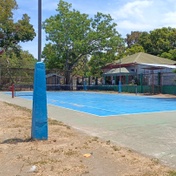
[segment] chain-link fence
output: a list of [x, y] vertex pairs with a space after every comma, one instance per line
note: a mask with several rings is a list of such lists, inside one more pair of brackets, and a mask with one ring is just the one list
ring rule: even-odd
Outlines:
[[[149, 74], [129, 75], [123, 75], [122, 84], [122, 92], [137, 93], [146, 93], [155, 94], [159, 93], [172, 94], [176, 94], [176, 73], [170, 72], [163, 73]], [[119, 87], [118, 86], [118, 81], [115, 82], [115, 84], [109, 84], [103, 83], [102, 78], [97, 79], [92, 77], [86, 78], [80, 76], [76, 76], [72, 77], [70, 84], [66, 84], [66, 79], [63, 72], [55, 69], [56, 70], [46, 70], [46, 76], [47, 90], [89, 90], [118, 91]], [[16, 91], [27, 90], [33, 90], [34, 69], [18, 68], [0, 68], [0, 90], [5, 90], [6, 92], [13, 83]], [[117, 75], [117, 79], [119, 79]]]
[[[88, 86], [88, 89], [93, 90], [115, 91], [119, 92], [119, 88], [118, 83], [120, 79], [120, 76], [121, 76], [122, 88], [121, 86], [122, 92], [133, 93], [141, 93], [156, 94], [160, 93], [167, 94], [175, 94], [176, 96], [176, 73], [170, 72], [165, 72], [163, 73], [152, 73], [133, 75], [126, 75], [114, 76], [109, 76], [108, 81], [103, 81], [106, 82], [102, 85], [98, 85]], [[112, 83], [112, 80], [115, 80], [115, 84]]]
[[20, 68], [0, 68], [0, 90], [8, 90], [11, 85], [14, 84], [16, 85], [16, 89], [23, 90], [21, 89], [25, 89], [25, 90], [29, 89], [31, 90], [33, 86], [33, 79], [34, 69]]
[[[11, 85], [14, 84], [15, 86], [15, 90], [17, 91], [21, 91], [25, 90], [25, 91], [29, 90], [33, 90], [34, 73], [34, 69], [18, 68], [0, 68], [0, 90], [6, 91], [10, 90]], [[83, 78], [78, 76], [76, 77], [72, 77], [71, 82], [70, 84], [66, 84], [66, 79], [64, 75], [64, 72], [56, 69], [52, 69], [54, 70], [46, 70], [46, 78], [47, 90], [82, 90], [83, 88], [83, 83], [82, 79], [81, 81], [79, 80]]]

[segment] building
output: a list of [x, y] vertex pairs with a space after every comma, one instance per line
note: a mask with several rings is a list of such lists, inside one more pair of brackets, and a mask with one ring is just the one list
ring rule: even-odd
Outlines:
[[[104, 84], [111, 84], [113, 83], [118, 84], [118, 82], [121, 78], [122, 84], [130, 84], [134, 83], [139, 84], [140, 78], [139, 80], [140, 77], [144, 78], [143, 83], [148, 84], [146, 85], [151, 85], [152, 83], [156, 85], [161, 81], [163, 85], [169, 84], [175, 84], [176, 76], [175, 78], [176, 74], [172, 72], [176, 69], [176, 61], [170, 60], [155, 56], [145, 53], [140, 52], [126, 57], [109, 64], [102, 68], [103, 72]], [[166, 79], [166, 77], [162, 77], [161, 77], [163, 73], [166, 76], [166, 74], [170, 76]], [[160, 76], [160, 80], [156, 79], [154, 79], [154, 76], [158, 76], [159, 75]]]
[[55, 73], [50, 73], [46, 75], [46, 78], [47, 90], [59, 90], [60, 89], [61, 79], [64, 77]]
[[[151, 86], [152, 90], [152, 92], [155, 92], [156, 87], [157, 88], [157, 92], [161, 92], [162, 86], [167, 85], [176, 85], [176, 73], [174, 72], [176, 69], [176, 61], [155, 56], [146, 53], [140, 52], [134, 54], [118, 60], [112, 63], [108, 64], [102, 68], [103, 72], [103, 84], [106, 85], [118, 85], [120, 80], [123, 86], [124, 85], [138, 85], [142, 87], [143, 86]], [[142, 88], [141, 87], [141, 92], [143, 92]]]

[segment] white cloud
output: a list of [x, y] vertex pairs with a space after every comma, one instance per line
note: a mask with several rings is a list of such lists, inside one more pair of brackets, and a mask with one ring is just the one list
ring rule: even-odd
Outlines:
[[122, 3], [117, 5], [119, 6], [111, 6], [110, 13], [115, 21], [118, 25], [119, 32], [124, 36], [128, 33], [135, 30], [140, 31], [150, 31], [158, 28], [171, 26], [169, 27], [176, 27], [176, 20], [175, 22], [176, 16], [176, 1], [174, 0], [125, 0], [122, 2], [123, 1], [119, 2]]
[[[71, 3], [73, 8], [83, 13], [89, 14], [91, 17], [97, 13], [97, 12], [101, 12], [106, 14], [110, 14], [114, 20], [117, 24], [117, 29], [124, 37], [132, 31], [150, 31], [158, 28], [171, 26], [169, 27], [176, 27], [176, 0], [65, 0], [66, 2]], [[33, 24], [37, 33], [37, 27], [38, 21], [37, 23], [38, 0], [17, 0], [20, 9], [16, 13], [15, 20], [21, 18], [22, 14], [27, 13], [31, 18], [31, 23]], [[59, 3], [59, 0], [42, 0], [43, 21], [56, 13], [57, 4]], [[29, 44], [24, 45], [25, 49], [29, 49], [30, 52], [35, 53], [34, 55], [36, 56], [37, 50], [37, 44], [36, 37], [34, 41]], [[44, 41], [44, 35], [43, 38]]]
[[115, 10], [117, 11], [112, 12], [112, 14], [113, 18], [117, 20], [120, 19], [128, 19], [128, 18], [132, 19], [132, 18], [134, 19], [139, 18], [137, 19], [142, 19], [144, 18], [144, 14], [146, 10], [144, 9], [151, 7], [152, 3], [152, 1], [146, 0], [142, 1], [136, 0], [138, 1], [129, 2], [125, 4], [121, 7], [117, 7], [119, 8]]
[[176, 11], [174, 12], [169, 12], [165, 14], [162, 20], [162, 23], [165, 25], [172, 27], [176, 27]]
[[145, 23], [141, 24], [141, 23], [136, 21], [136, 22], [129, 21], [127, 20], [123, 20], [125, 21], [121, 21], [118, 25], [118, 28], [122, 28], [121, 29], [125, 28], [125, 30], [131, 31], [140, 30], [138, 31], [143, 31], [145, 29], [150, 29], [152, 26], [149, 24]]

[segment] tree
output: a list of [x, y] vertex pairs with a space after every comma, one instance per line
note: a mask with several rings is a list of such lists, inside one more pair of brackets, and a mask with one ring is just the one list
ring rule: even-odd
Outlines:
[[115, 30], [116, 24], [112, 22], [110, 15], [106, 15], [101, 13], [97, 13], [93, 18], [89, 18], [87, 14], [82, 14], [78, 11], [74, 10], [76, 9], [71, 10], [72, 5], [67, 3], [62, 0], [60, 1], [56, 10], [57, 11], [57, 15], [51, 17], [45, 20], [43, 26], [47, 35], [47, 40], [50, 42], [44, 47], [43, 56], [45, 59], [46, 66], [50, 68], [58, 68], [64, 70], [66, 79], [66, 83], [69, 84], [70, 82], [70, 76], [74, 71], [74, 70], [78, 65], [80, 60], [85, 56], [89, 55], [93, 55], [100, 52], [107, 52], [112, 51], [117, 52], [117, 46], [122, 43], [122, 38], [121, 40], [119, 33]]
[[[0, 48], [8, 55], [13, 52], [18, 55], [20, 52], [20, 48], [19, 43], [22, 42], [26, 42], [32, 40], [35, 36], [36, 35], [33, 27], [30, 23], [30, 17], [26, 14], [23, 15], [22, 19], [21, 19], [16, 22], [14, 22], [13, 17], [13, 10], [16, 10], [17, 8], [17, 4], [15, 0], [2, 0], [0, 3], [1, 16], [0, 17]], [[8, 59], [8, 57], [5, 58]]]
[[2, 55], [0, 58], [1, 67], [6, 68], [9, 66], [11, 68], [25, 68], [34, 69], [34, 66], [37, 61], [33, 56], [32, 54], [31, 54], [27, 51], [20, 50], [20, 58], [19, 56], [17, 57], [15, 53], [11, 52], [8, 59], [9, 63], [6, 62], [6, 55]]
[[[175, 28], [167, 27], [169, 28], [164, 27], [162, 28], [153, 30], [148, 33], [146, 32], [142, 32], [139, 38], [139, 45], [143, 46], [144, 49], [146, 53], [152, 54], [158, 56], [163, 56], [170, 52], [170, 50], [174, 50], [176, 47], [176, 30]], [[171, 53], [173, 52], [169, 53], [172, 55]], [[173, 57], [174, 59], [174, 54]], [[166, 54], [163, 54], [164, 53]]]
[[152, 47], [152, 42], [150, 36], [151, 35], [147, 32], [142, 32], [138, 41], [138, 44], [142, 46], [143, 47], [145, 52], [149, 54], [153, 54], [151, 53]]
[[20, 55], [22, 53], [21, 48], [19, 44], [21, 42], [26, 42], [32, 40], [35, 36], [36, 35], [33, 27], [30, 23], [30, 17], [26, 14], [23, 15], [22, 19], [21, 19], [16, 22], [13, 19], [13, 11], [18, 9], [16, 8], [18, 8], [17, 4], [15, 0], [1, 0], [0, 3], [0, 9], [1, 13], [0, 20], [0, 53], [2, 62], [1, 63], [1, 67], [2, 65], [7, 68], [7, 74], [8, 72], [10, 79], [11, 77], [11, 82], [14, 82], [13, 78], [12, 80], [12, 75], [10, 71], [10, 67], [15, 66], [17, 63], [21, 66], [22, 62]]
[[172, 47], [171, 38], [174, 37], [170, 35], [173, 35], [172, 28], [164, 28], [166, 27], [160, 29], [156, 29], [150, 32], [150, 38], [152, 42], [152, 44], [151, 51], [153, 55], [156, 55], [160, 56], [163, 52], [167, 52], [171, 49], [173, 49]]
[[144, 49], [141, 45], [136, 45], [138, 44], [134, 45], [129, 48], [127, 48], [124, 54], [124, 56], [128, 56], [139, 52], [145, 52]]
[[133, 54], [140, 51], [148, 53], [154, 55], [162, 57], [169, 58], [173, 60], [175, 60], [176, 56], [175, 55], [176, 41], [176, 28], [167, 27], [163, 27], [163, 28], [156, 29], [152, 31], [148, 32], [144, 32], [132, 31], [131, 34], [127, 34], [127, 38], [125, 40], [127, 44], [127, 47], [125, 51], [124, 50], [124, 55]]
[[13, 10], [17, 9], [17, 6], [18, 8], [16, 1], [14, 0], [1, 0], [0, 5], [1, 16], [0, 17], [0, 25], [2, 25], [2, 21], [3, 22], [13, 17], [12, 9]]
[[0, 57], [0, 72], [1, 76], [0, 80], [1, 84], [0, 89], [4, 86], [9, 86], [12, 82], [16, 84], [28, 84], [26, 85], [32, 84], [33, 80], [33, 74], [34, 66], [37, 61], [28, 51], [22, 51], [21, 49], [20, 53], [20, 57], [17, 57], [15, 53], [12, 52], [8, 59], [8, 61], [9, 63], [6, 62], [6, 56], [5, 54]]
[[127, 44], [127, 48], [129, 48], [134, 45], [137, 44], [139, 44], [139, 39], [142, 32], [136, 31], [132, 31], [131, 34], [127, 34], [126, 36], [127, 36], [125, 40], [125, 41]]
[[101, 77], [102, 73], [102, 69], [100, 69], [108, 63], [110, 63], [117, 59], [116, 55], [114, 55], [114, 52], [110, 52], [110, 51], [106, 53], [100, 52], [95, 53], [90, 59], [90, 61], [88, 63], [90, 70], [90, 75], [94, 77]]
[[78, 75], [83, 77], [87, 77], [90, 76], [89, 68], [88, 61], [89, 63], [89, 59], [86, 55], [81, 58], [80, 59], [77, 65], [74, 69], [71, 75], [74, 76], [78, 76]]
[[127, 36], [125, 39], [125, 43], [126, 41], [127, 46], [122, 55], [123, 57], [134, 54], [140, 52], [145, 52], [145, 50], [143, 46], [146, 46], [148, 43], [148, 34], [147, 32], [131, 31], [131, 34], [127, 34], [126, 36]]
[[102, 69], [101, 69], [107, 62], [107, 60], [104, 55], [106, 54], [100, 52], [98, 53], [97, 53], [91, 57], [90, 62], [89, 60], [88, 64], [90, 68], [90, 75], [94, 77], [100, 77], [102, 73]]
[[161, 57], [171, 59], [171, 60], [175, 60], [176, 62], [176, 49], [172, 49], [170, 50], [168, 51], [170, 52], [163, 52], [161, 55]]
[[2, 0], [0, 3], [0, 13], [1, 11], [0, 20], [0, 54], [1, 56], [4, 52], [3, 46], [2, 43], [4, 38], [5, 38], [3, 30], [4, 21], [5, 23], [8, 19], [12, 19], [13, 14], [12, 11], [13, 10], [17, 8], [17, 6], [16, 1], [12, 0], [14, 1], [10, 0]]

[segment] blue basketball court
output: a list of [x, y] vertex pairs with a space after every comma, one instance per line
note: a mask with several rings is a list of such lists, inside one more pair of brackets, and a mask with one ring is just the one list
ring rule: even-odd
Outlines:
[[[90, 135], [99, 137], [105, 140], [109, 140], [113, 143], [126, 147], [153, 158], [156, 158], [167, 165], [176, 168], [176, 98], [159, 98], [152, 96], [131, 95], [103, 93], [89, 92], [72, 92], [68, 91], [63, 92], [47, 92], [48, 110], [48, 117], [52, 118]], [[27, 108], [32, 110], [32, 92], [15, 92], [20, 97], [11, 98], [11, 94], [2, 92], [0, 92], [0, 101], [6, 102]]]
[[[158, 98], [150, 96], [131, 95], [117, 94], [104, 93], [86, 92], [61, 91], [57, 91], [59, 92], [47, 92], [47, 100], [48, 104], [57, 106], [69, 109], [94, 115], [103, 117], [107, 116], [126, 115], [133, 114], [148, 113], [161, 112], [176, 111], [176, 98]], [[32, 92], [17, 92], [16, 95], [21, 97], [22, 98], [28, 99], [32, 100]]]

